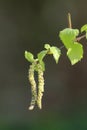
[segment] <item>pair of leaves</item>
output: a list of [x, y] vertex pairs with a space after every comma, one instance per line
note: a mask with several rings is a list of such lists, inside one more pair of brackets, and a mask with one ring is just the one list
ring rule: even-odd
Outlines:
[[79, 30], [77, 29], [66, 28], [66, 30], [65, 28], [62, 32], [61, 30], [59, 36], [67, 50], [67, 55], [70, 60], [72, 65], [76, 64], [76, 63], [82, 59], [83, 55], [83, 49], [82, 45], [78, 42], [76, 42], [76, 38], [79, 34]]
[[[44, 56], [47, 54], [47, 51], [42, 51], [38, 54], [38, 58], [36, 59], [34, 59], [34, 56], [31, 52], [25, 51], [25, 59], [26, 59], [31, 63], [36, 62], [36, 61], [40, 63], [44, 72], [45, 68], [45, 65], [43, 61]], [[38, 68], [36, 63], [35, 70], [38, 71]]]
[[[54, 46], [51, 47], [49, 44], [45, 44], [44, 48], [47, 50], [44, 50], [37, 54], [37, 59], [34, 59], [34, 56], [31, 52], [25, 51], [25, 57], [28, 61], [32, 63], [36, 61], [38, 61], [41, 65], [44, 72], [45, 69], [45, 64], [43, 60], [46, 55], [48, 54], [52, 54], [54, 59], [55, 59], [55, 60], [57, 64], [61, 53], [60, 49]], [[37, 67], [35, 69], [37, 72]]]

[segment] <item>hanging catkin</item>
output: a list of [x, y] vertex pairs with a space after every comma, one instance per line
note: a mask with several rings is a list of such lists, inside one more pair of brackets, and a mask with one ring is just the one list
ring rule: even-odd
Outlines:
[[32, 97], [30, 105], [29, 110], [32, 110], [34, 108], [37, 98], [37, 94], [36, 83], [34, 77], [34, 73], [35, 63], [32, 63], [32, 65], [30, 65], [29, 72], [29, 78], [28, 76], [29, 80], [29, 81], [31, 85], [31, 89]]
[[42, 108], [42, 98], [44, 90], [44, 80], [42, 67], [38, 62], [38, 91], [37, 100], [37, 104], [40, 109]]

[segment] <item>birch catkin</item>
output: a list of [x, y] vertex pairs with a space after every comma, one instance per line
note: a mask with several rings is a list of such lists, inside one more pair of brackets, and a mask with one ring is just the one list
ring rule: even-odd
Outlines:
[[37, 100], [37, 104], [40, 109], [42, 108], [42, 98], [44, 90], [44, 80], [42, 67], [38, 62], [38, 91]]
[[32, 65], [30, 65], [29, 71], [29, 75], [28, 79], [29, 77], [29, 81], [31, 85], [31, 87], [32, 97], [30, 105], [29, 110], [32, 110], [35, 106], [35, 105], [37, 98], [37, 94], [36, 83], [34, 77], [34, 71], [35, 63], [32, 63]]

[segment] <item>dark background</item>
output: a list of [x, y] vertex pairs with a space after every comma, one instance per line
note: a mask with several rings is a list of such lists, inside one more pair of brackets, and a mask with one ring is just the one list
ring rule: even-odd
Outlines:
[[87, 130], [87, 41], [83, 39], [82, 41], [84, 49], [84, 56], [83, 60], [72, 67], [66, 55], [66, 51], [63, 47], [62, 51], [62, 55], [59, 61], [58, 65], [56, 65], [52, 57], [45, 58], [46, 66], [46, 70], [44, 75], [45, 79], [45, 90], [43, 98], [43, 109], [39, 110], [36, 106], [33, 111], [29, 111], [28, 108], [30, 103], [31, 97], [31, 90], [30, 85], [27, 78], [28, 74], [28, 68], [30, 64], [25, 60], [24, 55], [24, 51], [27, 50], [35, 54], [36, 55], [39, 51], [43, 50], [44, 43], [48, 43], [55, 46], [59, 47], [62, 45], [58, 37], [59, 31], [67, 27], [68, 27], [67, 18], [67, 14], [69, 11], [72, 15], [73, 28], [77, 28], [80, 29], [82, 25], [87, 24], [87, 0], [80, 1], [72, 0], [36, 0], [20, 1], [10, 0], [6, 1], [2, 0], [0, 2], [0, 130], [60, 130]]

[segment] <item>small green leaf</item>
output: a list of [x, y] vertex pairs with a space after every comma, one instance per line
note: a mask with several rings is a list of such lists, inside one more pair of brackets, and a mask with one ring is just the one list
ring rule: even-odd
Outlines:
[[43, 60], [43, 59], [46, 55], [47, 54], [47, 50], [45, 50], [41, 51], [40, 54], [39, 52], [37, 56], [39, 61], [39, 62]]
[[72, 47], [68, 49], [67, 54], [67, 55], [70, 60], [72, 65], [74, 65], [75, 64], [83, 58], [83, 48], [81, 44], [78, 44], [78, 42], [74, 42], [76, 43], [72, 44]]
[[25, 51], [25, 59], [26, 59], [30, 62], [32, 63], [34, 61], [34, 57], [33, 54], [27, 51]]
[[68, 49], [72, 46], [70, 45], [73, 44], [76, 38], [76, 36], [80, 35], [79, 34], [79, 30], [77, 29], [76, 29], [67, 28], [61, 31], [60, 32], [59, 36], [63, 43], [66, 48]]
[[50, 50], [50, 45], [49, 44], [45, 44], [44, 47], [44, 48], [48, 50], [49, 48]]
[[81, 28], [81, 32], [86, 31], [87, 33], [87, 24], [83, 25]]
[[50, 51], [53, 55], [54, 58], [55, 60], [57, 64], [61, 53], [60, 49], [54, 46], [52, 46], [51, 48], [50, 46]]

